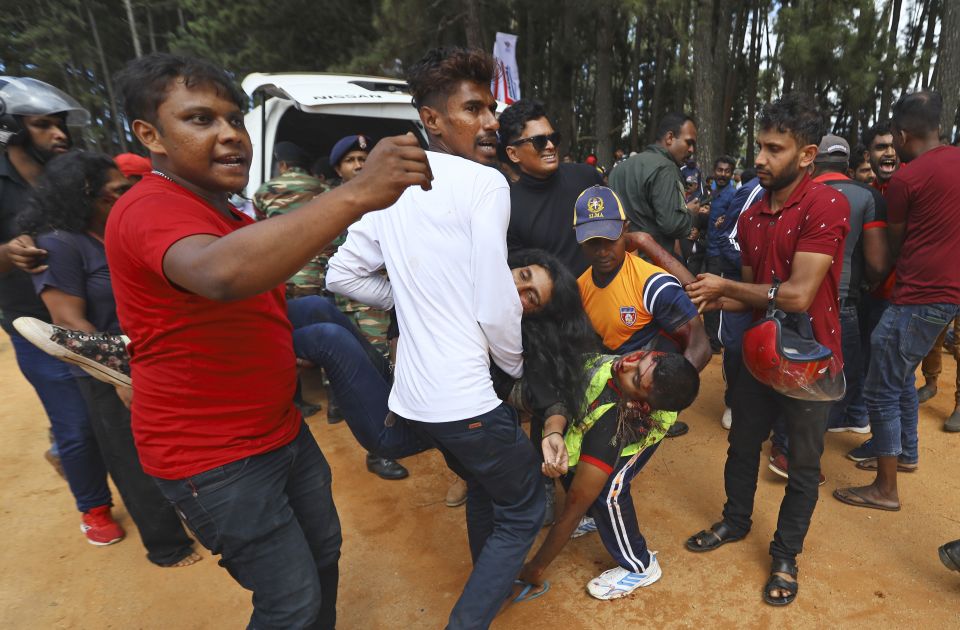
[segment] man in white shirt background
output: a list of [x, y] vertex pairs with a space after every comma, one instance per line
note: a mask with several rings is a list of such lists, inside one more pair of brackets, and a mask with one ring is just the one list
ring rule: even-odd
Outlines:
[[[506, 234], [510, 213], [509, 184], [495, 167], [498, 124], [490, 86], [497, 65], [485, 52], [452, 48], [431, 50], [409, 73], [408, 83], [429, 140], [428, 156], [434, 179], [431, 192], [408, 190], [390, 209], [368, 215], [350, 229], [346, 242], [329, 262], [327, 289], [381, 309], [396, 307], [400, 332], [394, 384], [389, 400], [389, 410], [442, 452], [449, 467], [467, 481], [467, 530], [474, 568], [449, 620], [449, 628], [486, 628], [511, 593], [513, 585], [544, 518], [544, 488], [540, 478], [540, 459], [519, 424], [516, 412], [496, 397], [490, 373], [490, 360], [515, 379], [522, 376], [521, 305], [507, 262]], [[386, 267], [390, 279], [379, 272]]]

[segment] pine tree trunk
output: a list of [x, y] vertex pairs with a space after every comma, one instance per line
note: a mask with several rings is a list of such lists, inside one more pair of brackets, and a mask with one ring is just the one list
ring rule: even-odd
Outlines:
[[605, 2], [599, 9], [597, 23], [597, 62], [595, 112], [595, 132], [597, 139], [597, 151], [598, 163], [607, 168], [611, 167], [613, 152], [611, 135], [613, 116], [612, 67], [613, 31], [612, 20], [614, 8]]
[[725, 123], [722, 119], [723, 78], [728, 64], [731, 18], [727, 0], [699, 0], [696, 4], [693, 48], [694, 68], [694, 103], [698, 128], [697, 159], [702, 168], [706, 168], [720, 152]]
[[142, 49], [137, 32], [134, 14], [131, 0], [124, 0], [124, 4], [126, 9], [135, 55], [138, 58], [142, 56]]
[[470, 48], [485, 49], [480, 23], [478, 1], [476, 0], [464, 0], [466, 12], [465, 17], [465, 26], [467, 45]]
[[955, 0], [947, 0], [944, 4], [941, 23], [940, 36], [942, 42], [938, 64], [939, 70], [934, 87], [941, 95], [943, 99], [943, 109], [941, 117], [941, 125], [942, 133], [946, 133], [953, 137], [953, 129], [957, 116], [960, 99], [960, 3]]
[[111, 118], [114, 124], [121, 152], [128, 152], [128, 147], [126, 137], [119, 110], [116, 101], [111, 78], [104, 51], [95, 19], [89, 3], [85, 6], [92, 33], [104, 82], [108, 96]]
[[888, 118], [891, 105], [893, 79], [897, 62], [897, 38], [902, 4], [902, 0], [891, 0], [891, 23], [888, 35], [887, 47], [883, 65], [884, 69], [879, 115], [877, 120], [884, 120]]
[[746, 128], [747, 133], [745, 165], [752, 168], [755, 158], [755, 124], [758, 94], [757, 95], [760, 67], [760, 59], [762, 39], [761, 19], [765, 19], [765, 12], [761, 12], [759, 2], [754, 9], [751, 28], [751, 43], [747, 85], [746, 90], [747, 105]]

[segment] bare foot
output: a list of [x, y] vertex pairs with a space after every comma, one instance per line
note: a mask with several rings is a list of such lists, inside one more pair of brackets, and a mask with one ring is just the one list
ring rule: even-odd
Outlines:
[[181, 560], [173, 564], [166, 565], [162, 568], [177, 568], [189, 566], [194, 564], [202, 560], [201, 556], [195, 552], [191, 552], [190, 554]]
[[896, 511], [900, 510], [900, 503], [897, 495], [888, 496], [883, 493], [874, 485], [867, 486], [843, 488], [835, 490], [833, 494], [835, 498], [844, 503], [858, 507], [864, 507], [890, 511]]

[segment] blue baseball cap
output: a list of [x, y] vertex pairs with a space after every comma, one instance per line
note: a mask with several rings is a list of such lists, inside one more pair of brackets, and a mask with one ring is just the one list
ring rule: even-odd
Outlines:
[[612, 189], [603, 186], [595, 185], [583, 191], [576, 201], [573, 223], [578, 243], [594, 238], [602, 238], [610, 240], [617, 240], [623, 232], [623, 224], [626, 218], [621, 201]]
[[329, 162], [331, 166], [336, 166], [346, 154], [352, 150], [356, 150], [369, 151], [373, 144], [370, 138], [364, 135], [351, 135], [340, 139], [333, 147], [329, 156]]

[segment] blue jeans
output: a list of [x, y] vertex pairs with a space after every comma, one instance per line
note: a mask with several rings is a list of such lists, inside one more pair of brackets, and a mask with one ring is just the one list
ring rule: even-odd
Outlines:
[[878, 456], [902, 456], [902, 462], [918, 463], [918, 401], [915, 386], [915, 370], [933, 346], [940, 333], [958, 313], [958, 305], [949, 304], [902, 305], [891, 304], [884, 313], [871, 337], [871, 359], [864, 387], [864, 397], [869, 413], [873, 436], [873, 448]]
[[844, 365], [843, 371], [846, 381], [846, 391], [844, 397], [832, 406], [828, 423], [828, 428], [847, 426], [866, 427], [870, 422], [862, 403], [862, 398], [864, 375], [864, 364], [861, 349], [861, 340], [857, 305], [847, 305], [840, 308], [841, 340]]
[[388, 414], [388, 400], [391, 386], [388, 369], [383, 358], [366, 340], [349, 319], [338, 310], [328, 298], [309, 297], [292, 300], [288, 305], [288, 315], [295, 328], [293, 336], [295, 354], [324, 369], [340, 410], [356, 439], [368, 452], [377, 456], [395, 459], [418, 453], [433, 447], [412, 431], [407, 421], [401, 418], [393, 418], [394, 424], [388, 427], [384, 424]]
[[292, 442], [273, 451], [249, 457], [179, 480], [155, 479], [161, 491], [175, 506], [200, 543], [213, 553], [221, 555], [220, 562], [240, 585], [253, 592], [253, 610], [248, 627], [263, 630], [275, 629], [334, 628], [336, 623], [336, 605], [341, 537], [340, 523], [332, 497], [330, 468], [307, 426], [303, 423], [299, 434]]
[[95, 507], [111, 504], [111, 495], [107, 482], [107, 472], [90, 421], [85, 400], [68, 364], [46, 354], [14, 331], [9, 331], [20, 370], [38, 394], [50, 421], [66, 478], [79, 511], [85, 512]]
[[[292, 299], [287, 302], [287, 315], [295, 332], [320, 324], [333, 324], [347, 330], [356, 341], [363, 352], [374, 366], [385, 378], [389, 378], [390, 371], [388, 361], [369, 341], [363, 334], [353, 320], [338, 309], [333, 298], [318, 296], [308, 296]], [[295, 334], [294, 341], [295, 354], [301, 358], [310, 359], [298, 351], [298, 338]], [[305, 336], [300, 336], [299, 341], [303, 341]]]
[[415, 432], [441, 451], [449, 468], [466, 481], [467, 489], [466, 515], [468, 540], [473, 561], [473, 570], [449, 618], [448, 629], [487, 628], [511, 592], [512, 586], [542, 525], [545, 512], [545, 491], [540, 472], [540, 460], [527, 436], [522, 430], [515, 410], [504, 403], [491, 411], [470, 419], [439, 423], [409, 422]]

